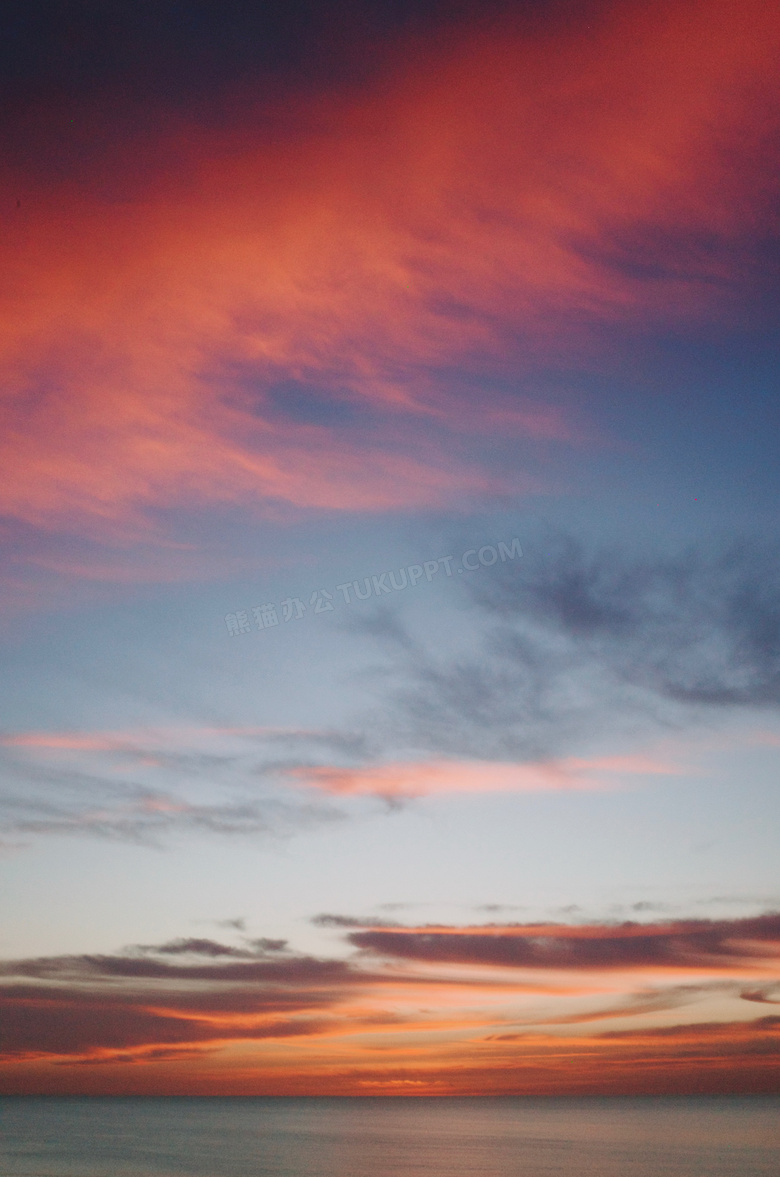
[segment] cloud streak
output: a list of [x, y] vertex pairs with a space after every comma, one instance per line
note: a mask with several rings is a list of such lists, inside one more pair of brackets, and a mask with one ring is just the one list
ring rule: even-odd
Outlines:
[[776, 711], [780, 703], [780, 559], [776, 546], [745, 540], [723, 544], [714, 539], [681, 552], [638, 556], [626, 545], [600, 549], [565, 535], [543, 534], [524, 546], [523, 567], [503, 568], [473, 587], [476, 651], [443, 658], [397, 627], [375, 626], [375, 636], [390, 650], [391, 659], [381, 677], [384, 704], [372, 717], [373, 731], [435, 761], [485, 761], [495, 766], [483, 775], [498, 782], [508, 761], [518, 763], [518, 784], [523, 773], [577, 785], [642, 772], [668, 774], [685, 770], [664, 756], [572, 756], [595, 738], [637, 742], [687, 723], [709, 724], [717, 716]]
[[7, 732], [0, 737], [0, 761], [5, 769], [0, 795], [0, 822], [9, 838], [67, 834], [161, 845], [183, 834], [279, 836], [349, 817], [363, 799], [376, 798], [393, 808], [421, 797], [460, 794], [601, 791], [617, 787], [627, 778], [675, 775], [685, 770], [670, 760], [643, 755], [561, 758], [529, 763], [431, 759], [387, 762], [376, 730], [357, 724], [352, 730], [310, 731], [292, 729], [183, 727], [118, 731]]
[[543, 925], [513, 925], [471, 929], [423, 928], [410, 929], [380, 928], [349, 932], [348, 939], [355, 947], [367, 952], [399, 959], [531, 969], [596, 970], [628, 969], [690, 971], [703, 970], [708, 972], [725, 967], [750, 970], [771, 960], [780, 961], [780, 914], [728, 921], [680, 921], [658, 925], [626, 923], [610, 927]]
[[511, 792], [552, 792], [574, 790], [599, 791], [610, 787], [610, 778], [617, 779], [627, 775], [674, 775], [684, 771], [678, 765], [639, 755], [591, 758], [570, 758], [533, 764], [451, 761], [402, 762], [357, 768], [318, 767], [294, 769], [290, 774], [333, 796], [372, 795], [391, 801], [439, 794]]
[[363, 749], [359, 735], [260, 728], [192, 727], [182, 728], [92, 732], [81, 731], [5, 733], [0, 739], [0, 761], [5, 772], [0, 794], [0, 821], [8, 836], [72, 835], [90, 836], [160, 845], [179, 834], [281, 836], [342, 818], [343, 813], [328, 801], [287, 785], [289, 769], [322, 754], [341, 755]]

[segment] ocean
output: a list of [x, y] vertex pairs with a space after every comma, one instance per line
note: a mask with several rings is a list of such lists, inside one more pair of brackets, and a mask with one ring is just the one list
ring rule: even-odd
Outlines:
[[0, 1177], [306, 1177], [629, 1177], [778, 1177], [780, 1173], [780, 1097], [754, 1097], [393, 1099], [389, 1098], [92, 1098], [8, 1097], [0, 1099]]

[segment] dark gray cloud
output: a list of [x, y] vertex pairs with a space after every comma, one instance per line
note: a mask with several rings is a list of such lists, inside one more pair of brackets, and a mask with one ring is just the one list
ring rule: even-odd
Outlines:
[[137, 945], [137, 951], [146, 954], [153, 954], [166, 956], [179, 955], [199, 956], [213, 958], [227, 957], [245, 959], [251, 959], [259, 954], [248, 949], [227, 945], [205, 938], [181, 938], [159, 945]]
[[775, 543], [763, 547], [746, 540], [726, 546], [693, 547], [670, 557], [633, 557], [617, 549], [587, 550], [580, 541], [560, 538], [542, 558], [525, 560], [519, 574], [511, 575], [505, 565], [476, 585], [476, 599], [486, 613], [513, 631], [517, 622], [531, 621], [552, 636], [563, 638], [571, 649], [606, 666], [620, 680], [676, 702], [712, 706], [780, 706], [780, 550]]
[[528, 925], [494, 926], [468, 930], [433, 928], [397, 929], [374, 927], [349, 933], [347, 939], [357, 948], [373, 955], [438, 963], [476, 964], [505, 967], [580, 970], [624, 969], [656, 967], [706, 968], [741, 965], [774, 954], [780, 959], [780, 914], [768, 914], [750, 918], [718, 921], [682, 920], [656, 925], [631, 923], [585, 926]]
[[[215, 1042], [222, 1038], [259, 1040], [273, 1038], [303, 1036], [320, 1032], [328, 1024], [324, 1018], [297, 1017], [291, 1016], [258, 1024], [253, 1017], [267, 1012], [259, 1000], [246, 1024], [232, 1023], [228, 1032], [205, 1017], [174, 1015], [166, 1015], [139, 1002], [120, 1005], [94, 996], [88, 1004], [80, 1005], [67, 993], [48, 991], [36, 998], [28, 996], [20, 1000], [14, 994], [2, 995], [2, 1027], [0, 1031], [0, 1055], [11, 1057], [36, 1052], [59, 1054], [80, 1054], [97, 1049], [142, 1046], [158, 1042], [167, 1046], [197, 1042]], [[235, 1013], [227, 1000], [222, 1010], [213, 1012]], [[157, 1000], [165, 1000], [166, 994], [156, 994]]]
[[287, 939], [280, 939], [261, 937], [249, 941], [255, 948], [258, 952], [267, 953], [285, 952], [289, 950]]
[[[180, 938], [158, 945], [139, 945], [128, 951], [148, 955], [201, 957], [215, 959], [219, 958], [250, 959], [262, 958], [269, 953], [273, 954], [288, 951], [288, 943], [287, 939], [276, 939], [263, 937], [245, 940], [246, 947], [222, 944], [209, 938], [189, 937]], [[221, 921], [225, 925], [243, 927], [243, 921]]]
[[229, 1038], [258, 1040], [321, 1033], [333, 1009], [354, 986], [370, 984], [373, 973], [357, 969], [348, 962], [292, 954], [279, 956], [285, 942], [261, 939], [245, 950], [206, 939], [179, 939], [155, 946], [140, 945], [116, 955], [75, 955], [1, 962], [0, 967], [0, 1054], [10, 1058], [34, 1052], [71, 1055], [148, 1046], [166, 1050], [177, 1045], [217, 1042], [226, 1035], [224, 1024], [213, 1020], [230, 1016]]
[[428, 754], [475, 757], [538, 759], [569, 753], [584, 736], [640, 732], [696, 720], [707, 722], [729, 710], [780, 708], [780, 547], [748, 540], [724, 544], [713, 541], [669, 555], [637, 555], [624, 547], [598, 548], [567, 536], [544, 534], [525, 544], [523, 560], [494, 566], [470, 580], [473, 647], [460, 655], [443, 657], [401, 629], [399, 617], [363, 620], [362, 627], [392, 652], [383, 673], [383, 707], [372, 716], [373, 727], [389, 741]]
[[33, 978], [44, 981], [86, 981], [96, 978], [106, 979], [221, 982], [255, 982], [264, 984], [341, 983], [350, 971], [346, 962], [304, 957], [273, 959], [240, 957], [223, 963], [194, 963], [172, 964], [168, 960], [151, 958], [141, 951], [136, 955], [82, 955], [22, 960], [0, 964], [0, 976]]
[[316, 926], [330, 928], [363, 928], [368, 926], [373, 927], [398, 927], [401, 926], [394, 921], [380, 918], [378, 919], [351, 917], [353, 916], [329, 913], [321, 913], [311, 918], [310, 922]]

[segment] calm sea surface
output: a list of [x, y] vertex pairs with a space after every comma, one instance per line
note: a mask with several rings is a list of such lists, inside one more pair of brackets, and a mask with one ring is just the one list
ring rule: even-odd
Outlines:
[[0, 1102], [0, 1175], [7, 1177], [319, 1177], [482, 1177], [489, 1175], [529, 1177], [776, 1177], [780, 1174], [780, 1098], [703, 1098], [643, 1099], [124, 1099], [3, 1098]]

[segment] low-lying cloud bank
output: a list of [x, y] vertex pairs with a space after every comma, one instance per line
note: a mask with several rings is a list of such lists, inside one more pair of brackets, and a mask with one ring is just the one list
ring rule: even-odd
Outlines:
[[[519, 924], [413, 928], [334, 915], [314, 917], [316, 925], [337, 929], [355, 955], [329, 959], [296, 953], [283, 941], [242, 937], [233, 945], [206, 938], [183, 938], [158, 945], [141, 945], [113, 955], [73, 955], [3, 962], [0, 968], [0, 1083], [3, 1091], [132, 1090], [357, 1093], [376, 1083], [378, 1061], [387, 1092], [405, 1075], [416, 1074], [425, 1091], [524, 1091], [536, 1082], [538, 1090], [775, 1090], [780, 1046], [780, 1016], [746, 1017], [746, 1009], [780, 1000], [780, 915], [769, 914], [746, 919], [610, 925]], [[681, 1023], [677, 1010], [688, 1006], [694, 1016]]]

